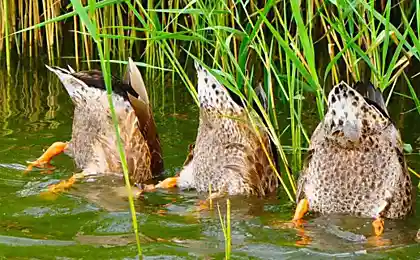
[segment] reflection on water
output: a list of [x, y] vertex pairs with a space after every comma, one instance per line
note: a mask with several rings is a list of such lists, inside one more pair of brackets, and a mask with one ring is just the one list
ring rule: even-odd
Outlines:
[[[72, 113], [73, 105], [56, 77], [46, 71], [42, 64], [16, 65], [10, 78], [0, 69], [0, 238], [0, 255], [9, 258], [30, 257], [45, 258], [56, 257], [79, 258], [133, 258], [136, 254], [135, 241], [131, 231], [131, 220], [122, 180], [109, 177], [97, 181], [78, 184], [71, 192], [55, 197], [42, 197], [43, 192], [48, 185], [70, 176], [75, 169], [71, 159], [63, 155], [54, 159], [55, 170], [51, 172], [34, 171], [23, 175], [26, 161], [36, 159], [52, 142], [69, 140], [71, 133]], [[293, 205], [284, 199], [269, 198], [265, 199], [234, 197], [232, 201], [232, 248], [235, 258], [281, 259], [310, 257], [321, 259], [326, 257], [365, 258], [398, 257], [402, 251], [417, 257], [420, 245], [415, 241], [419, 217], [415, 216], [403, 221], [387, 221], [385, 235], [379, 239], [372, 237], [371, 220], [339, 216], [317, 216], [307, 217], [302, 229], [291, 227], [289, 221], [292, 215]], [[175, 255], [182, 258], [224, 258], [224, 239], [217, 210], [197, 212], [197, 202], [204, 197], [193, 192], [160, 191], [153, 193], [147, 193], [135, 200], [142, 238], [144, 253], [149, 256], [161, 256], [168, 259]], [[163, 86], [153, 83], [149, 89], [162, 142], [167, 174], [174, 174], [183, 163], [188, 146], [195, 138], [197, 126], [197, 109], [186, 91], [169, 82]], [[395, 95], [391, 100], [391, 114], [402, 131], [404, 141], [413, 145], [414, 151], [418, 150], [417, 140], [420, 131], [414, 125], [419, 115], [414, 112], [404, 113], [414, 107], [407, 100]], [[318, 122], [310, 117], [302, 119], [310, 132]], [[413, 169], [420, 169], [416, 154], [407, 157]], [[220, 200], [220, 210], [225, 214], [225, 202]], [[288, 113], [282, 113], [278, 122], [287, 122], [284, 116]], [[287, 133], [282, 137], [285, 144], [290, 144]], [[312, 110], [311, 104], [305, 104]]]

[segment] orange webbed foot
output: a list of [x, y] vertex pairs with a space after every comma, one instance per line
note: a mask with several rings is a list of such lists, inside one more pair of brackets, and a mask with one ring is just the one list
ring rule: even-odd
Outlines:
[[196, 206], [194, 210], [195, 211], [197, 212], [206, 211], [210, 209], [212, 209], [212, 204], [210, 204], [210, 201], [206, 200], [199, 200], [198, 202], [197, 200]]
[[179, 177], [170, 177], [158, 183], [155, 187], [158, 188], [162, 188], [166, 189], [173, 188], [177, 186], [177, 182]]
[[294, 226], [298, 229], [298, 234], [301, 238], [300, 240], [296, 241], [296, 245], [301, 246], [310, 244], [312, 240], [309, 236], [306, 235], [303, 226], [304, 221], [303, 220], [304, 215], [309, 211], [309, 203], [308, 199], [305, 198], [300, 200], [296, 208], [294, 216], [292, 221]]
[[388, 246], [392, 245], [392, 241], [389, 239], [385, 238], [382, 236], [376, 236], [376, 235], [367, 238], [367, 242], [370, 246], [379, 247]]
[[56, 193], [62, 192], [71, 188], [76, 181], [77, 180], [73, 177], [72, 177], [67, 180], [60, 181], [58, 184], [54, 184], [49, 186], [48, 189], [49, 192]]
[[210, 195], [204, 200], [199, 200], [197, 203], [195, 211], [198, 212], [206, 211], [214, 209], [213, 208], [213, 200], [221, 199], [227, 195], [226, 191], [223, 188], [222, 190], [214, 193], [210, 193]]
[[65, 191], [70, 189], [76, 182], [78, 180], [84, 178], [84, 174], [82, 173], [77, 173], [79, 174], [75, 174], [67, 180], [63, 180], [56, 184], [51, 185], [48, 187], [48, 191], [45, 193], [56, 194], [57, 194]]
[[302, 219], [309, 209], [309, 201], [306, 199], [301, 199], [298, 204], [292, 221], [296, 224], [294, 225], [300, 226], [302, 222]]
[[32, 167], [45, 168], [53, 168], [53, 167], [50, 163], [51, 159], [55, 156], [65, 151], [68, 147], [68, 143], [62, 142], [54, 142], [36, 161], [30, 162], [26, 170], [26, 172], [30, 171], [34, 168]]
[[383, 234], [384, 230], [384, 220], [382, 218], [378, 217], [372, 222], [372, 223], [374, 230], [376, 236], [381, 236]]

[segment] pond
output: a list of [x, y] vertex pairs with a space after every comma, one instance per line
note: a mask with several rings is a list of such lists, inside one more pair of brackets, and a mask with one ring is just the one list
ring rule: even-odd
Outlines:
[[[35, 160], [51, 143], [70, 140], [73, 108], [71, 101], [56, 76], [46, 70], [41, 62], [27, 63], [13, 66], [12, 77], [8, 79], [4, 68], [0, 69], [0, 183], [0, 258], [19, 259], [135, 259], [137, 254], [127, 199], [120, 194], [123, 186], [122, 180], [104, 179], [94, 182], [79, 183], [71, 190], [56, 197], [45, 197], [42, 192], [48, 185], [69, 177], [75, 170], [72, 160], [63, 154], [53, 159], [56, 170], [50, 172], [36, 171], [25, 174], [26, 161]], [[232, 238], [232, 259], [296, 259], [310, 257], [314, 259], [337, 258], [350, 258], [371, 259], [410, 256], [418, 258], [420, 251], [420, 245], [415, 239], [419, 226], [420, 214], [403, 221], [386, 221], [385, 235], [380, 239], [373, 239], [372, 234], [371, 220], [339, 216], [307, 216], [304, 231], [288, 227], [286, 222], [291, 219], [294, 207], [284, 196], [277, 199], [231, 198]], [[217, 209], [200, 212], [195, 211], [197, 202], [204, 197], [192, 191], [184, 192], [174, 190], [148, 193], [135, 201], [141, 236], [142, 248], [146, 259], [222, 259], [224, 255], [224, 238]], [[181, 85], [173, 87], [172, 83], [158, 84], [163, 80], [157, 79], [150, 91], [157, 124], [163, 146], [166, 174], [171, 176], [177, 172], [184, 161], [189, 144], [195, 141], [198, 121], [198, 110], [189, 94]], [[418, 152], [420, 131], [416, 123], [419, 117], [416, 111], [408, 112], [414, 106], [412, 102], [398, 95], [393, 95], [390, 106], [391, 114], [402, 133], [404, 141], [412, 145], [414, 154]], [[308, 132], [312, 131], [317, 123], [315, 109], [305, 120], [308, 124]], [[410, 167], [420, 170], [419, 155], [413, 154], [407, 156]], [[287, 122], [287, 113], [280, 113], [279, 122]], [[283, 144], [291, 144], [287, 132], [282, 138]], [[225, 203], [222, 199], [220, 203], [221, 214], [225, 214]], [[60, 65], [73, 64], [71, 60], [62, 60]], [[415, 185], [419, 180], [413, 177]]]

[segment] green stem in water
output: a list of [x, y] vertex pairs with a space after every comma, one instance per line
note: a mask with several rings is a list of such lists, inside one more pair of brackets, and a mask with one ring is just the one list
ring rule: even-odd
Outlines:
[[227, 210], [226, 229], [226, 258], [227, 260], [230, 259], [231, 251], [231, 215], [230, 217], [231, 209], [231, 204], [229, 199], [227, 199]]
[[[138, 252], [139, 254], [139, 258], [142, 258], [142, 251], [140, 243], [138, 227], [136, 214], [129, 176], [127, 163], [124, 149], [121, 140], [117, 116], [115, 110], [112, 100], [112, 91], [111, 78], [109, 73], [110, 69], [109, 54], [109, 49], [105, 44], [105, 49], [108, 55], [105, 57], [103, 48], [101, 40], [97, 33], [95, 21], [91, 21], [86, 11], [79, 0], [71, 0], [72, 3], [77, 13], [88, 30], [91, 36], [94, 40], [96, 44], [100, 60], [102, 72], [104, 78], [111, 115], [115, 130], [117, 146], [120, 158], [124, 176], [126, 186], [129, 196], [128, 195], [133, 227], [136, 238]], [[89, 2], [90, 6], [91, 5], [95, 4], [95, 1], [91, 0]]]
[[10, 62], [10, 55], [9, 36], [9, 26], [8, 7], [8, 1], [4, 0], [6, 1], [3, 1], [4, 15], [3, 20], [4, 18], [5, 25], [4, 23], [5, 29], [5, 42], [6, 54], [6, 58], [7, 70], [9, 76], [10, 74], [11, 65]]
[[109, 69], [110, 63], [105, 61], [101, 43], [95, 41], [98, 48], [99, 55], [101, 62], [101, 68], [103, 72], [107, 94], [108, 102], [109, 102], [112, 119], [116, 133], [117, 142], [117, 146], [122, 166], [124, 177], [125, 183], [129, 196], [128, 195], [133, 227], [136, 238], [138, 252], [140, 257], [142, 256], [142, 251], [140, 243], [138, 224], [137, 219], [132, 192], [128, 170], [125, 152], [121, 140], [119, 128], [118, 121], [115, 110], [112, 100], [112, 92], [111, 79], [109, 74], [110, 68]]

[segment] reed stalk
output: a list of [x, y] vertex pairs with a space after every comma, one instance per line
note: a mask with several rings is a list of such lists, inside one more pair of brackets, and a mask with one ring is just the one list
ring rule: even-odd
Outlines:
[[8, 1], [4, 0], [3, 1], [3, 6], [4, 14], [3, 18], [5, 37], [5, 45], [6, 59], [6, 63], [8, 75], [10, 75], [11, 67], [11, 62], [10, 58], [11, 54], [10, 55], [11, 47], [10, 49], [9, 28], [9, 10]]
[[231, 258], [231, 248], [232, 244], [231, 233], [231, 203], [229, 199], [227, 199], [226, 202], [226, 215], [224, 218], [221, 213], [219, 204], [217, 204], [217, 207], [219, 216], [219, 220], [221, 224], [221, 226], [225, 241], [225, 259], [228, 260]]
[[[118, 121], [112, 99], [112, 87], [111, 82], [109, 48], [106, 40], [104, 49], [101, 40], [98, 35], [95, 20], [90, 20], [89, 16], [79, 0], [71, 0], [72, 3], [80, 19], [86, 27], [90, 35], [95, 42], [100, 60], [103, 75], [107, 92], [108, 103], [109, 103], [111, 115], [115, 130], [117, 146], [123, 171], [126, 186], [129, 196], [129, 202], [132, 220], [132, 223], [136, 239], [138, 253], [140, 258], [142, 258], [142, 251], [140, 243], [138, 224], [131, 187], [126, 157], [120, 134]], [[95, 0], [89, 0], [89, 5], [92, 9], [95, 2]]]

